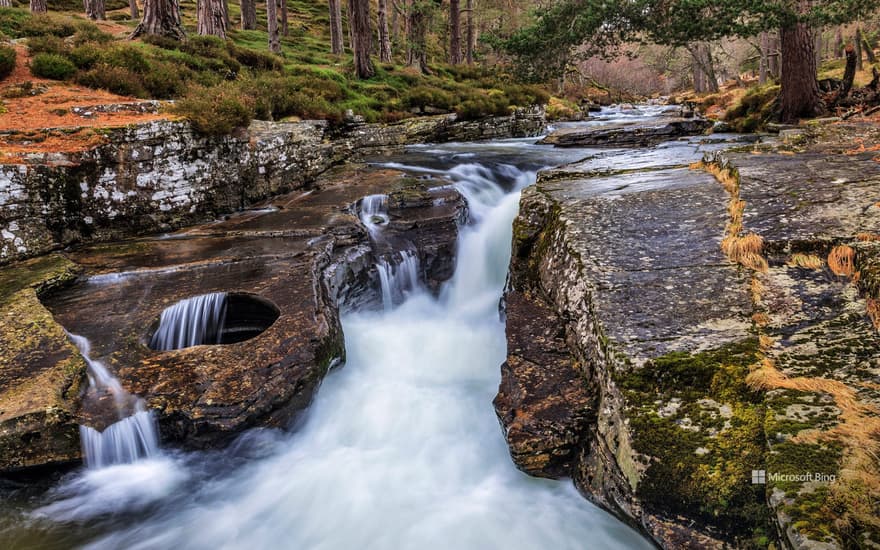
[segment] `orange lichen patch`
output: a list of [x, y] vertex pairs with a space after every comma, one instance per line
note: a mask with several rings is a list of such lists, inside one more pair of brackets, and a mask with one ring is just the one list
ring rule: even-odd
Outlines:
[[880, 151], [880, 144], [875, 144], [866, 146], [863, 138], [856, 138], [855, 141], [858, 145], [857, 147], [844, 151], [844, 154], [850, 156], [866, 152], [871, 152]]
[[854, 264], [855, 256], [855, 251], [850, 247], [845, 245], [841, 245], [834, 248], [828, 255], [828, 265], [832, 272], [839, 276], [852, 276], [855, 272]]
[[856, 235], [856, 239], [862, 242], [875, 242], [880, 241], [880, 235], [869, 233], [860, 233]]
[[761, 236], [754, 233], [750, 233], [744, 236], [734, 235], [730, 235], [723, 240], [721, 244], [721, 249], [730, 260], [750, 269], [760, 272], [766, 272], [769, 268], [767, 261], [762, 255], [763, 244], [763, 240]]
[[[29, 56], [26, 48], [18, 44], [16, 67], [12, 74], [0, 83], [0, 94], [4, 94], [25, 83], [31, 83], [33, 89], [39, 89], [41, 93], [19, 97], [10, 97], [2, 100], [6, 111], [0, 118], [0, 132], [30, 133], [35, 130], [63, 128], [80, 128], [115, 127], [168, 118], [165, 114], [125, 111], [114, 113], [95, 113], [87, 119], [70, 111], [75, 107], [86, 107], [135, 102], [135, 98], [124, 97], [101, 90], [94, 90], [75, 86], [69, 83], [51, 81], [34, 77], [28, 67]], [[90, 140], [81, 141], [75, 133], [65, 140], [54, 140], [48, 135], [43, 139], [29, 140], [14, 136], [0, 135], [0, 152], [7, 154], [24, 153], [65, 152], [82, 150], [94, 145]]]
[[866, 307], [867, 313], [874, 327], [880, 332], [880, 300], [872, 298], [868, 298], [866, 301]]
[[794, 253], [785, 264], [791, 267], [796, 267], [817, 270], [822, 270], [824, 267], [824, 261], [819, 257], [814, 255], [798, 253]]
[[89, 150], [107, 143], [107, 137], [90, 128], [84, 128], [71, 131], [60, 131], [56, 130], [38, 131], [16, 135], [10, 135], [0, 136], [0, 163], [15, 162], [22, 154], [45, 152], [76, 152]]
[[771, 319], [765, 312], [759, 312], [752, 315], [752, 320], [756, 326], [760, 328], [769, 325]]

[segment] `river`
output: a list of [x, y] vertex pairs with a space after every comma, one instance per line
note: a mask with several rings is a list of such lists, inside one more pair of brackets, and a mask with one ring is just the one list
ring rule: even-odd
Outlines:
[[[343, 317], [347, 363], [329, 374], [303, 422], [292, 431], [252, 430], [222, 451], [184, 453], [170, 449], [136, 462], [72, 471], [47, 491], [29, 492], [19, 487], [5, 488], [6, 494], [16, 494], [15, 504], [0, 511], [0, 541], [3, 548], [320, 549], [541, 549], [652, 548], [640, 534], [583, 498], [568, 480], [555, 481], [532, 478], [514, 468], [492, 406], [506, 352], [504, 323], [498, 311], [510, 257], [511, 225], [517, 211], [520, 191], [535, 180], [537, 170], [584, 158], [599, 151], [550, 149], [530, 139], [411, 147], [406, 154], [374, 160], [377, 164], [445, 177], [467, 197], [471, 221], [459, 234], [456, 272], [436, 297], [417, 286], [399, 290], [403, 299], [383, 311], [353, 312]], [[620, 150], [600, 153], [620, 164], [631, 154]]]

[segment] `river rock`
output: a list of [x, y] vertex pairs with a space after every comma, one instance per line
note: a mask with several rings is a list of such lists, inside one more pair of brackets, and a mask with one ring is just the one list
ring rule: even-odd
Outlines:
[[600, 126], [557, 129], [544, 138], [540, 143], [562, 147], [645, 147], [680, 137], [702, 134], [712, 126], [712, 122], [705, 119], [695, 118], [675, 118], [671, 118], [645, 122], [627, 122]]
[[[880, 358], [878, 335], [869, 318], [870, 301], [880, 298], [878, 247], [871, 236], [880, 234], [880, 169], [870, 153], [840, 139], [859, 130], [832, 128], [835, 133], [795, 154], [772, 146], [710, 155], [709, 160], [735, 168], [739, 175], [738, 200], [744, 200], [743, 231], [763, 236], [767, 270], [755, 272], [732, 263], [719, 249], [730, 221], [730, 194], [708, 173], [656, 163], [636, 171], [596, 169], [601, 156], [540, 175], [538, 184], [524, 192], [515, 226], [510, 282], [505, 298], [509, 350], [496, 403], [514, 460], [522, 470], [547, 476], [571, 476], [585, 496], [638, 526], [664, 548], [741, 546], [776, 537], [766, 526], [776, 522], [787, 546], [798, 548], [843, 547], [828, 508], [828, 481], [804, 487], [776, 481], [753, 485], [752, 471], [784, 473], [823, 472], [841, 476], [843, 455], [835, 437], [812, 444], [791, 439], [812, 430], [831, 430], [845, 420], [840, 411], [848, 405], [818, 388], [840, 382], [865, 411], [879, 410], [875, 381]], [[788, 378], [822, 379], [803, 391], [759, 387], [746, 379], [767, 360]], [[854, 249], [859, 287], [829, 269], [826, 256], [842, 242]], [[570, 379], [574, 369], [587, 398], [568, 404], [545, 380]], [[552, 339], [541, 337], [529, 348], [520, 335], [535, 328], [526, 321], [538, 311], [554, 329]], [[800, 267], [806, 261], [795, 253], [819, 258], [819, 268]], [[559, 447], [565, 433], [565, 460], [548, 460]], [[869, 526], [861, 526], [860, 540], [879, 540]], [[529, 432], [520, 426], [534, 417], [544, 421]], [[553, 343], [553, 354], [534, 353], [548, 342]], [[843, 445], [876, 445], [843, 437]], [[872, 412], [857, 423], [874, 426]], [[786, 498], [768, 498], [780, 489]]]

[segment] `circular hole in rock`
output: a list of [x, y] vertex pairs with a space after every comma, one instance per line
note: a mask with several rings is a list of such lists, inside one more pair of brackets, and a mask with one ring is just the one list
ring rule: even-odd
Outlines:
[[154, 324], [147, 344], [152, 350], [163, 351], [181, 349], [198, 345], [213, 345], [238, 343], [254, 338], [272, 326], [280, 315], [279, 309], [272, 303], [258, 296], [244, 293], [231, 293], [220, 292], [196, 296], [183, 300], [163, 310], [158, 321]]

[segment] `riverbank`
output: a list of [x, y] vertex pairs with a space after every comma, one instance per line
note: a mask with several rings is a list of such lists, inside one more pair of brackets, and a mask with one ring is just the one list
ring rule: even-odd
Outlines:
[[[524, 471], [545, 476], [571, 475], [585, 496], [643, 528], [664, 548], [767, 545], [777, 538], [791, 548], [846, 547], [852, 540], [877, 542], [876, 503], [878, 493], [876, 449], [880, 436], [877, 392], [878, 336], [876, 328], [875, 236], [880, 232], [880, 175], [876, 160], [877, 126], [832, 124], [786, 133], [782, 142], [708, 154], [704, 162], [689, 166], [686, 155], [671, 163], [662, 150], [632, 152], [626, 164], [607, 163], [599, 156], [539, 175], [537, 186], [526, 190], [515, 225], [511, 280], [506, 296], [509, 352], [496, 404], [515, 461]], [[535, 339], [536, 326], [563, 328]]]

